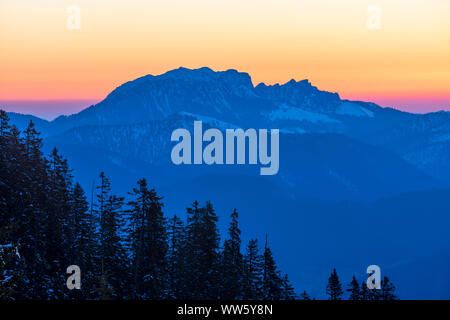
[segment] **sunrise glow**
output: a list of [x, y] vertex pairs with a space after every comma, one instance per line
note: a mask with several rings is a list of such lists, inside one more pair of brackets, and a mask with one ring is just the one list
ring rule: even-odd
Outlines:
[[[76, 99], [101, 100], [119, 84], [147, 74], [158, 74], [180, 66], [191, 68], [207, 66], [215, 70], [236, 69], [251, 74], [254, 83], [283, 83], [293, 78], [299, 80], [307, 78], [320, 89], [337, 92], [344, 98], [368, 100], [420, 112], [450, 107], [450, 2], [446, 0], [380, 0], [375, 2], [363, 0], [321, 1], [281, 0], [212, 1], [208, 0], [149, 0], [110, 1], [100, 0], [0, 0], [0, 100], [56, 100]], [[69, 14], [65, 11], [71, 4], [80, 7], [80, 30], [71, 30], [66, 26]], [[368, 9], [372, 4], [380, 8], [380, 28], [370, 29], [367, 24], [371, 14]]]

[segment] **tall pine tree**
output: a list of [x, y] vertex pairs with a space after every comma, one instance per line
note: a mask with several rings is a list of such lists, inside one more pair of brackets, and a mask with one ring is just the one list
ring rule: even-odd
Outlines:
[[335, 268], [333, 271], [330, 276], [328, 280], [328, 283], [326, 289], [326, 293], [329, 297], [329, 300], [341, 300], [343, 294], [342, 287], [341, 283], [340, 283], [338, 275]]
[[361, 300], [361, 294], [359, 284], [355, 276], [353, 276], [352, 280], [349, 284], [349, 288], [345, 290], [348, 291], [350, 293], [349, 300]]
[[219, 243], [220, 239], [217, 228], [217, 217], [211, 203], [207, 202], [205, 208], [200, 208], [197, 202], [194, 202], [193, 206], [187, 209], [188, 217], [186, 235], [187, 233], [186, 254], [186, 267], [189, 272], [186, 278], [186, 287], [190, 289], [189, 298], [194, 299], [217, 299], [220, 294], [219, 249]]
[[111, 188], [109, 180], [102, 171], [100, 175], [100, 185], [96, 188], [98, 189], [97, 200], [97, 208], [95, 211], [100, 218], [99, 239], [99, 260], [103, 268], [102, 272], [98, 274], [99, 283], [107, 287], [111, 288], [112, 293], [111, 295], [113, 299], [127, 297], [126, 292], [128, 276], [127, 263], [127, 257], [121, 236], [122, 230], [124, 223], [122, 213], [122, 208], [124, 199], [111, 194]]
[[395, 286], [390, 282], [389, 278], [385, 276], [381, 282], [381, 299], [386, 301], [393, 300], [397, 300], [397, 296], [395, 294]]
[[230, 300], [242, 298], [243, 293], [242, 290], [243, 257], [240, 251], [241, 244], [241, 240], [240, 238], [241, 232], [238, 226], [238, 213], [236, 209], [234, 209], [231, 215], [231, 223], [228, 231], [229, 237], [224, 243], [224, 248], [222, 254], [222, 286], [223, 284], [221, 298]]
[[91, 211], [85, 194], [79, 183], [76, 183], [71, 193], [70, 205], [71, 207], [71, 215], [73, 220], [72, 225], [71, 240], [72, 246], [70, 251], [70, 259], [71, 263], [79, 266], [82, 271], [83, 277], [83, 284], [81, 288], [82, 293], [82, 297], [86, 299], [94, 297], [97, 281], [96, 270], [95, 266], [99, 264], [97, 253], [98, 251], [98, 245], [96, 235], [96, 221]]
[[248, 300], [257, 300], [263, 298], [262, 288], [263, 266], [264, 257], [260, 254], [257, 239], [251, 239], [248, 244], [244, 258], [243, 277], [242, 283], [243, 293], [243, 299]]
[[168, 286], [166, 274], [167, 261], [166, 260], [166, 255], [168, 248], [167, 239], [166, 222], [162, 210], [161, 196], [160, 198], [154, 189], [149, 189], [145, 179], [138, 180], [138, 188], [135, 188], [131, 194], [134, 200], [129, 202], [131, 218], [130, 243], [134, 268], [133, 272], [134, 290], [134, 298], [162, 299], [166, 297]]
[[283, 298], [282, 281], [278, 270], [271, 250], [268, 245], [267, 236], [266, 237], [265, 249], [264, 251], [263, 272], [262, 295], [265, 300], [280, 300]]
[[185, 228], [181, 219], [175, 215], [169, 220], [168, 227], [168, 234], [169, 248], [167, 254], [167, 267], [168, 283], [169, 287], [168, 294], [168, 299], [186, 299], [189, 288], [185, 287], [185, 283], [184, 280], [188, 272], [185, 266], [185, 247], [186, 239]]

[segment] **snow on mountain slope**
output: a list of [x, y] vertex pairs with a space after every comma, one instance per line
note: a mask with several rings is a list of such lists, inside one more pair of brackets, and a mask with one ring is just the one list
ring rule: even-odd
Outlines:
[[298, 108], [293, 107], [283, 104], [277, 109], [268, 113], [264, 115], [270, 120], [288, 120], [307, 121], [315, 124], [320, 123], [340, 123], [340, 121], [332, 118], [324, 114], [315, 112], [308, 111]]
[[440, 180], [448, 182], [450, 178], [450, 142], [447, 137], [450, 137], [450, 112], [436, 112], [422, 115], [412, 115], [408, 117], [403, 122], [387, 127], [382, 131], [377, 132], [366, 138], [368, 142], [387, 148], [392, 150], [411, 163]]
[[347, 102], [345, 102], [338, 106], [336, 110], [336, 114], [353, 116], [360, 117], [374, 117], [374, 112], [371, 111], [365, 108], [353, 103]]
[[190, 117], [196, 120], [197, 121], [202, 121], [202, 123], [207, 124], [214, 128], [217, 128], [222, 130], [229, 129], [234, 129], [239, 128], [239, 127], [233, 124], [221, 121], [217, 119], [210, 117], [194, 114], [187, 112], [179, 112], [178, 114], [182, 116], [185, 116]]

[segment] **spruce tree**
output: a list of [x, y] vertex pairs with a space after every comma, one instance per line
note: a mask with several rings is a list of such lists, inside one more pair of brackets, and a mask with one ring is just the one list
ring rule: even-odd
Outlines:
[[371, 300], [371, 295], [369, 291], [370, 291], [367, 286], [367, 284], [364, 280], [361, 284], [360, 289], [360, 300]]
[[7, 133], [8, 133], [10, 129], [9, 120], [10, 120], [5, 110], [0, 110], [0, 137], [5, 137]]
[[350, 292], [349, 300], [361, 300], [361, 294], [359, 284], [354, 275], [352, 279], [353, 280], [349, 283], [349, 287], [346, 291]]
[[98, 299], [104, 301], [108, 300], [112, 300], [113, 294], [115, 293], [111, 285], [107, 279], [107, 276], [104, 269], [104, 262], [102, 258], [101, 263], [101, 273], [100, 278], [99, 285], [95, 290], [98, 296]]
[[244, 258], [243, 277], [242, 285], [243, 289], [243, 299], [248, 300], [255, 300], [263, 298], [262, 291], [263, 262], [263, 256], [259, 252], [258, 243], [257, 239], [251, 239], [248, 244]]
[[307, 292], [306, 291], [305, 289], [303, 292], [303, 293], [300, 294], [300, 298], [301, 300], [305, 300], [307, 301], [311, 300], [311, 298]]
[[264, 253], [263, 270], [263, 274], [262, 293], [263, 299], [268, 300], [280, 300], [283, 298], [282, 281], [278, 270], [271, 250], [268, 245], [266, 235], [266, 241]]
[[205, 283], [206, 287], [205, 296], [209, 299], [218, 299], [220, 296], [220, 272], [219, 249], [220, 237], [217, 226], [218, 218], [213, 207], [212, 203], [208, 201], [203, 211], [202, 220], [202, 235], [204, 246], [202, 257], [202, 272], [205, 276]]
[[397, 300], [397, 297], [394, 292], [395, 292], [395, 286], [390, 282], [389, 278], [385, 276], [381, 282], [381, 300]]
[[240, 238], [241, 232], [238, 226], [238, 213], [236, 209], [234, 209], [231, 215], [231, 223], [228, 231], [229, 237], [224, 243], [224, 247], [222, 255], [222, 282], [223, 286], [221, 298], [231, 300], [233, 300], [241, 298], [243, 294], [242, 289], [243, 257], [240, 251], [241, 244], [241, 240]]
[[100, 175], [100, 184], [98, 188], [96, 213], [100, 216], [99, 255], [98, 260], [101, 262], [104, 269], [100, 277], [102, 281], [106, 281], [105, 287], [111, 288], [112, 293], [111, 295], [113, 299], [126, 297], [127, 279], [127, 257], [126, 252], [122, 244], [122, 239], [120, 235], [124, 224], [122, 213], [122, 208], [124, 199], [111, 194], [111, 189], [109, 180], [102, 171]]
[[34, 271], [27, 264], [34, 264], [38, 258], [36, 248], [40, 247], [41, 241], [34, 241], [31, 232], [39, 228], [39, 225], [31, 228], [26, 225], [34, 218], [30, 184], [33, 177], [29, 175], [32, 169], [27, 166], [28, 158], [25, 148], [25, 144], [20, 132], [15, 126], [10, 126], [8, 117], [5, 111], [0, 110], [0, 245], [12, 246], [16, 248], [20, 247], [22, 254], [20, 259], [10, 254], [9, 250], [4, 250], [2, 271], [0, 275], [7, 282], [2, 282], [3, 289], [17, 299], [24, 299], [30, 296], [33, 292], [40, 296], [36, 281], [30, 285], [24, 285], [33, 279], [27, 271]]
[[168, 221], [168, 238], [169, 246], [167, 254], [167, 263], [168, 283], [169, 287], [168, 296], [169, 299], [183, 299], [189, 296], [185, 293], [190, 289], [185, 287], [183, 280], [188, 272], [185, 267], [185, 244], [186, 240], [185, 229], [182, 220], [175, 215]]
[[43, 215], [43, 222], [45, 239], [44, 256], [48, 264], [47, 269], [47, 276], [50, 288], [49, 291], [52, 294], [48, 298], [64, 298], [67, 292], [60, 284], [65, 282], [65, 275], [62, 271], [75, 262], [70, 250], [73, 246], [73, 233], [74, 221], [72, 221], [72, 213], [70, 205], [70, 190], [72, 186], [72, 177], [67, 162], [58, 152], [55, 147], [50, 156], [49, 166], [48, 170], [49, 174], [49, 181], [47, 193], [48, 201], [45, 212]]
[[10, 127], [8, 123], [9, 119], [6, 112], [0, 109], [0, 300], [4, 300], [12, 298], [13, 290], [12, 278], [10, 264], [11, 259], [6, 252], [7, 242], [10, 241], [10, 234], [12, 231], [12, 218], [9, 213], [8, 202], [10, 198], [9, 192], [9, 188], [7, 184], [9, 176], [7, 169], [8, 167], [8, 157], [9, 133]]
[[131, 215], [130, 243], [134, 268], [133, 272], [134, 290], [134, 294], [135, 298], [161, 299], [166, 297], [168, 284], [166, 273], [167, 262], [166, 255], [168, 248], [167, 239], [166, 222], [162, 210], [161, 196], [160, 198], [154, 189], [149, 189], [145, 179], [138, 180], [138, 188], [135, 188], [131, 194], [135, 199], [127, 204], [132, 208], [129, 212]]
[[368, 287], [368, 300], [381, 300], [381, 288], [379, 289], [373, 288], [375, 289], [369, 289]]
[[[51, 203], [49, 200], [48, 186], [50, 186], [48, 168], [48, 161], [44, 158], [41, 150], [42, 144], [42, 140], [35, 128], [34, 124], [31, 120], [24, 133], [23, 144], [23, 158], [20, 153], [15, 153], [19, 158], [21, 172], [19, 174], [17, 182], [21, 195], [20, 203], [17, 209], [20, 215], [18, 218], [18, 242], [20, 243], [24, 258], [27, 277], [30, 282], [26, 289], [31, 296], [38, 299], [48, 299], [61, 297], [61, 291], [55, 292], [55, 275], [50, 270], [55, 270], [55, 265], [60, 263], [57, 256], [54, 260], [48, 260], [49, 257], [47, 252], [48, 244], [51, 240], [47, 238], [46, 230], [52, 216]], [[13, 127], [14, 140], [17, 133]], [[32, 281], [39, 278], [42, 281]]]
[[82, 271], [83, 277], [83, 284], [81, 288], [83, 298], [87, 299], [93, 297], [96, 287], [95, 287], [97, 279], [95, 266], [99, 264], [97, 257], [98, 245], [96, 241], [96, 222], [92, 212], [89, 209], [89, 204], [84, 192], [79, 183], [76, 183], [71, 193], [70, 205], [73, 219], [72, 246], [70, 251], [72, 264], [78, 265]]
[[295, 291], [288, 278], [288, 275], [284, 275], [282, 278], [282, 300], [295, 300], [297, 297]]
[[205, 207], [199, 208], [198, 203], [194, 202], [193, 206], [187, 209], [188, 218], [187, 225], [186, 262], [186, 267], [189, 272], [185, 280], [186, 287], [190, 289], [189, 298], [194, 299], [217, 299], [220, 294], [219, 249], [219, 243], [220, 239], [217, 228], [217, 217], [211, 203], [207, 202]]
[[326, 289], [326, 293], [329, 297], [329, 300], [341, 300], [342, 294], [343, 296], [342, 286], [339, 280], [338, 273], [337, 275], [336, 269], [333, 269], [333, 271], [330, 276], [328, 280], [328, 283]]
[[200, 256], [202, 255], [201, 223], [201, 216], [204, 209], [200, 208], [198, 202], [195, 200], [191, 207], [187, 208], [186, 242], [185, 251], [185, 260], [186, 276], [183, 280], [183, 286], [190, 289], [186, 293], [188, 299], [204, 299], [203, 285], [204, 279], [204, 275], [201, 273], [202, 269]]

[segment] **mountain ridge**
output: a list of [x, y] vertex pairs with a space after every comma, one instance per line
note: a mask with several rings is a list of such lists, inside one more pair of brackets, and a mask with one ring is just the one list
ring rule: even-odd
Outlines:
[[[192, 69], [180, 67], [158, 75], [148, 74], [126, 82], [112, 90], [103, 100], [96, 104], [90, 106], [75, 114], [67, 116], [62, 115], [48, 122], [52, 124], [60, 122], [64, 122], [77, 116], [96, 109], [106, 101], [115, 97], [123, 90], [133, 89], [150, 81], [161, 80], [190, 81], [194, 80], [199, 81], [226, 80], [225, 83], [230, 84], [230, 80], [237, 80], [235, 87], [239, 88], [240, 84], [259, 92], [270, 90], [281, 90], [286, 89], [292, 91], [298, 89], [304, 92], [311, 91], [315, 93], [322, 93], [330, 97], [333, 97], [343, 102], [362, 103], [366, 102], [346, 100], [341, 100], [339, 94], [334, 92], [323, 91], [312, 85], [308, 79], [298, 80], [292, 79], [282, 84], [278, 83], [272, 84], [265, 84], [263, 81], [255, 86], [252, 81], [251, 76], [245, 72], [240, 72], [235, 69], [228, 69], [224, 71], [214, 71], [208, 67], [204, 67], [196, 69]], [[367, 104], [378, 110], [387, 109], [370, 102]], [[38, 116], [33, 117], [40, 119]]]
[[[156, 121], [166, 121], [169, 127], [172, 118], [194, 116], [197, 120], [206, 119], [216, 124], [227, 123], [235, 127], [250, 128], [279, 128], [282, 133], [296, 134], [313, 133], [330, 133], [343, 134], [360, 141], [382, 147], [394, 152], [402, 158], [439, 180], [450, 176], [450, 167], [438, 159], [447, 159], [446, 153], [448, 149], [445, 137], [450, 137], [450, 126], [441, 125], [437, 128], [426, 123], [446, 123], [449, 113], [414, 114], [389, 108], [383, 108], [373, 103], [341, 99], [338, 93], [323, 91], [312, 85], [308, 79], [297, 81], [292, 79], [283, 84], [267, 85], [261, 82], [255, 86], [249, 74], [232, 69], [221, 71], [215, 71], [207, 67], [192, 69], [181, 67], [158, 75], [146, 75], [124, 83], [113, 90], [104, 100], [71, 116], [61, 116], [50, 122], [29, 116], [10, 114], [15, 124], [23, 130], [29, 120], [34, 119], [37, 128], [45, 138], [55, 137], [74, 128], [81, 128], [90, 126], [120, 126], [139, 125]], [[414, 146], [404, 134], [413, 130], [417, 131], [414, 135], [420, 137], [421, 144], [415, 143], [414, 148], [405, 149], [406, 146]], [[427, 128], [420, 132], [421, 127]]]

